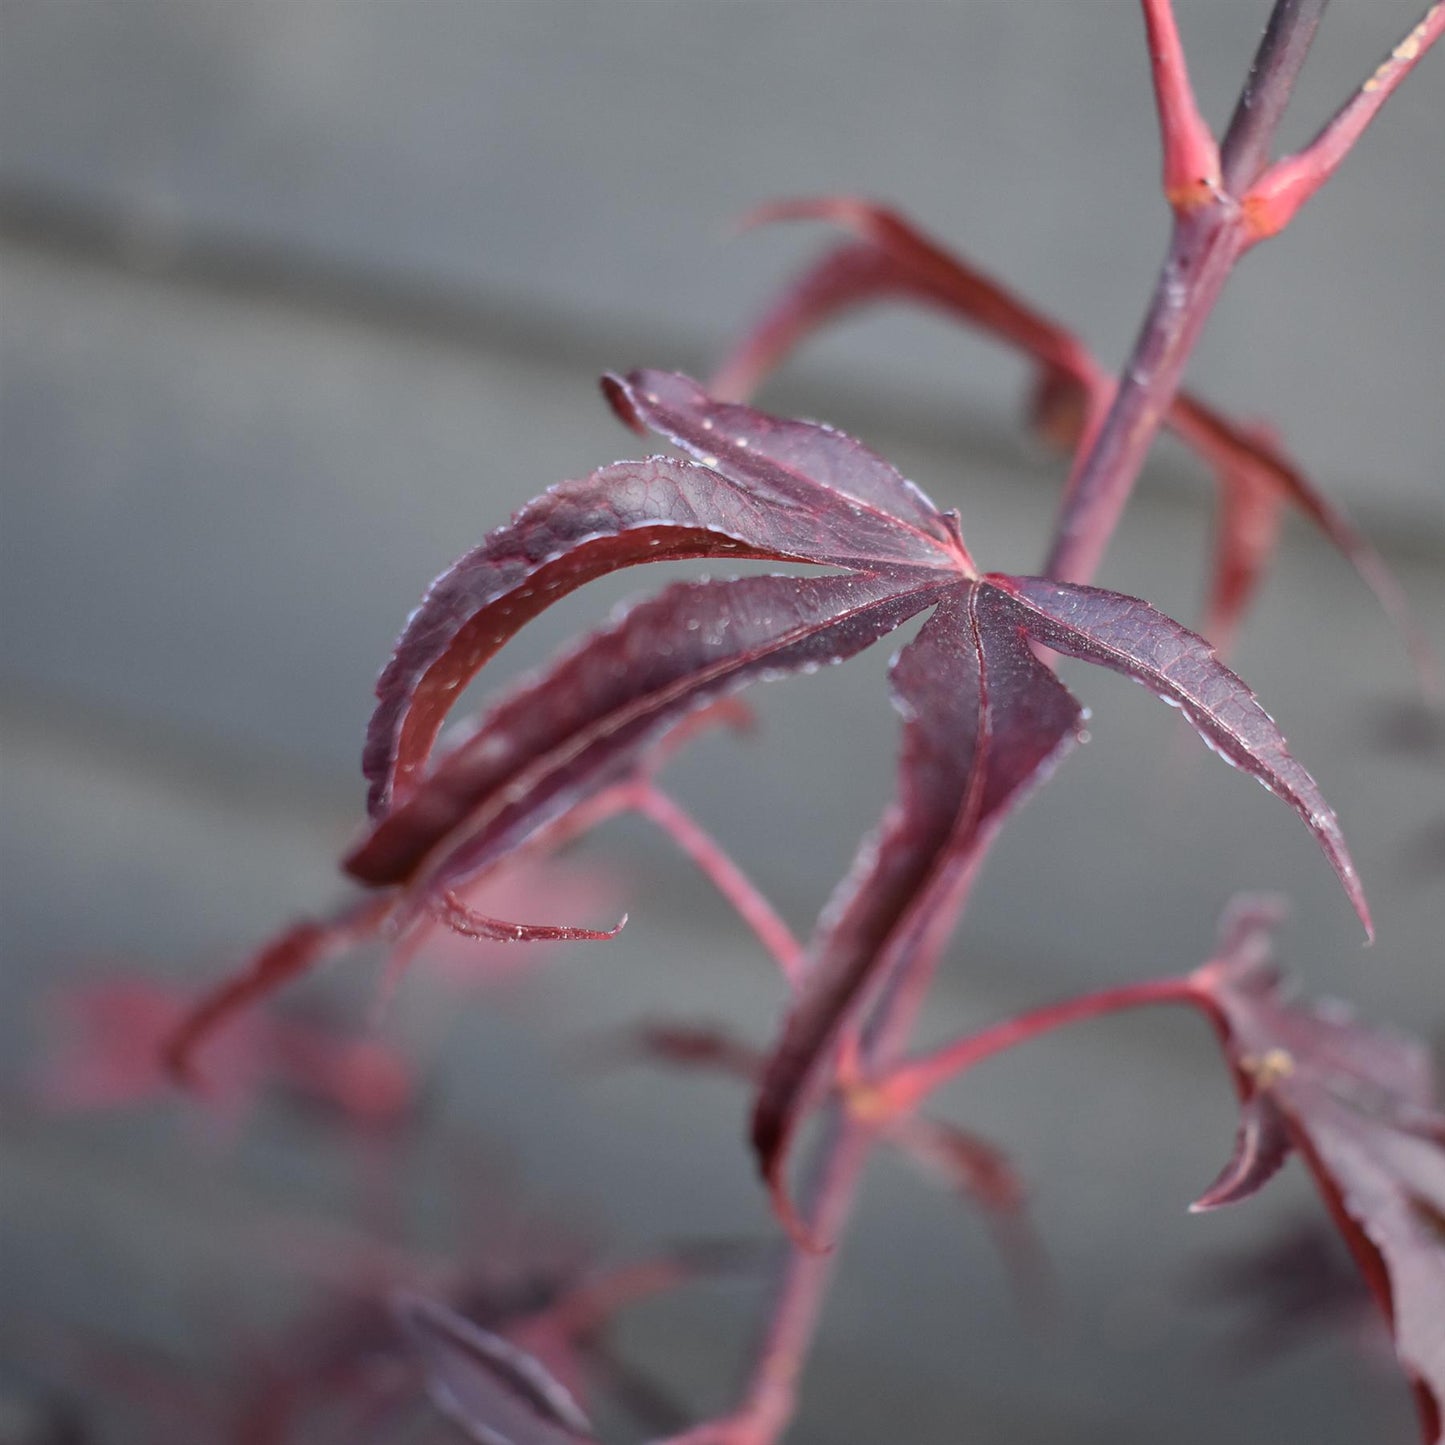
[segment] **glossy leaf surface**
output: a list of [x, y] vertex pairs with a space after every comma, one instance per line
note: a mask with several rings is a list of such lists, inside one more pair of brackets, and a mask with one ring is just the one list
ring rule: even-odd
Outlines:
[[1017, 607], [1020, 623], [1034, 640], [1063, 654], [1101, 665], [1130, 677], [1164, 700], [1178, 707], [1212, 749], [1291, 804], [1302, 817], [1336, 871], [1368, 935], [1374, 934], [1363, 890], [1335, 816], [1312, 778], [1289, 753], [1283, 736], [1245, 683], [1217, 660], [1212, 644], [1134, 597], [1040, 578], [996, 578], [991, 579]]

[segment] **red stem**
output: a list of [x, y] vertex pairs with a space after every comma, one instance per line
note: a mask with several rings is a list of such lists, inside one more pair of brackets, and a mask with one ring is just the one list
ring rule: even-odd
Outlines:
[[1087, 582], [1092, 578], [1115, 530], [1154, 437], [1178, 389], [1189, 356], [1235, 262], [1245, 247], [1245, 232], [1239, 207], [1225, 199], [1177, 216], [1167, 256], [1139, 337], [1110, 409], [1091, 446], [1081, 454], [1067, 485], [1054, 542], [1044, 570], [1059, 581]]
[[889, 1113], [910, 1111], [930, 1093], [993, 1056], [1074, 1023], [1119, 1012], [1161, 1005], [1201, 1005], [1201, 989], [1190, 977], [1153, 980], [1125, 985], [1046, 1005], [1004, 1021], [907, 1062], [866, 1087], [880, 1097]]
[[[799, 1382], [837, 1261], [838, 1250], [814, 1251], [790, 1243], [774, 1295], [766, 1329], [759, 1344], [740, 1415], [743, 1427], [730, 1437], [730, 1445], [770, 1445], [786, 1430], [795, 1410]], [[877, 1133], [877, 1126], [854, 1119], [840, 1104], [830, 1105], [824, 1136], [819, 1142], [805, 1223], [810, 1237], [837, 1241], [844, 1234]]]
[[1277, 0], [1221, 145], [1224, 188], [1236, 196], [1253, 184], [1268, 164], [1270, 148], [1321, 19], [1328, 0]]
[[1244, 199], [1255, 241], [1274, 235], [1286, 227], [1306, 201], [1329, 179], [1403, 79], [1445, 32], [1445, 0], [1438, 0], [1305, 150], [1277, 162], [1262, 175]]
[[1142, 0], [1163, 151], [1163, 190], [1171, 206], [1181, 214], [1208, 203], [1220, 191], [1220, 159], [1215, 140], [1197, 105], [1173, 11], [1172, 0]]
[[801, 976], [803, 948], [773, 906], [710, 834], [669, 796], [650, 785], [640, 787], [631, 806], [662, 829], [695, 864], [744, 921], [777, 964], [789, 984], [795, 987]]

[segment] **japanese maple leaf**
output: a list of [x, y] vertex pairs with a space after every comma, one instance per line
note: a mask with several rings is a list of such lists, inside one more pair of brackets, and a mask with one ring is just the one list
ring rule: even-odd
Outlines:
[[[409, 622], [381, 679], [365, 757], [374, 820], [345, 863], [357, 880], [392, 891], [418, 915], [612, 787], [692, 712], [759, 680], [847, 659], [919, 613], [933, 614], [893, 664], [893, 691], [906, 722], [898, 797], [818, 927], [798, 994], [764, 1076], [753, 1126], [754, 1144], [779, 1202], [785, 1147], [842, 1026], [897, 957], [915, 945], [967, 874], [980, 842], [1076, 739], [1082, 709], [1033, 651], [1037, 645], [1121, 672], [1179, 708], [1212, 749], [1291, 803], [1315, 835], [1369, 932], [1365, 899], [1334, 814], [1245, 684], [1217, 660], [1208, 642], [1137, 599], [1088, 586], [980, 571], [963, 542], [956, 513], [942, 511], [882, 458], [839, 431], [714, 400], [684, 375], [645, 371], [604, 383], [623, 420], [659, 432], [689, 456], [618, 463], [542, 495], [439, 578]], [[753, 557], [829, 568], [824, 576], [769, 575], [675, 584], [629, 611], [502, 697], [469, 735], [433, 762], [430, 753], [449, 701], [532, 614], [593, 576], [657, 558]]]
[[1236, 1202], [1256, 1192], [1294, 1151], [1304, 1159], [1392, 1329], [1398, 1358], [1415, 1390], [1425, 1441], [1437, 1445], [1445, 1418], [1445, 1115], [1438, 1113], [1428, 1052], [1413, 1039], [1363, 1026], [1339, 1007], [1292, 1002], [1260, 951], [1226, 948], [1190, 980], [1218, 1032], [1241, 1099], [1241, 1122], [1235, 1153], [1223, 1172], [1194, 1206], [1199, 1211]]
[[[744, 224], [803, 219], [830, 221], [855, 237], [831, 248], [793, 280], [735, 347], [711, 380], [716, 395], [743, 400], [810, 334], [840, 314], [878, 302], [905, 301], [941, 312], [997, 339], [1030, 359], [1037, 369], [1029, 411], [1036, 430], [1055, 444], [1070, 449], [1087, 439], [1111, 403], [1114, 381], [1075, 335], [896, 212], [852, 195], [778, 201], [752, 212]], [[1387, 564], [1352, 521], [1314, 486], [1265, 428], [1242, 426], [1184, 390], [1165, 413], [1164, 424], [1213, 471], [1218, 489], [1218, 513], [1204, 632], [1226, 653], [1272, 558], [1284, 507], [1302, 512], [1348, 560], [1402, 632], [1423, 685], [1433, 697], [1441, 694], [1440, 668]]]

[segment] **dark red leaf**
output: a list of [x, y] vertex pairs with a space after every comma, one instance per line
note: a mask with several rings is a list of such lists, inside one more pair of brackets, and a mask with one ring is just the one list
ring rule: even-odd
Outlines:
[[178, 1081], [195, 1083], [193, 1060], [196, 1048], [220, 1023], [361, 940], [373, 935], [391, 908], [391, 900], [370, 898], [348, 906], [330, 919], [302, 921], [283, 931], [256, 953], [240, 971], [223, 979], [190, 1008], [165, 1040], [163, 1052], [167, 1068]]
[[432, 1402], [473, 1441], [483, 1445], [596, 1445], [591, 1425], [569, 1392], [534, 1358], [502, 1338], [483, 1330], [442, 1304], [407, 1294], [399, 1294], [392, 1303], [396, 1318], [423, 1365]]
[[1411, 611], [1401, 587], [1385, 561], [1349, 517], [1321, 493], [1264, 428], [1244, 428], [1185, 392], [1175, 399], [1167, 423], [1188, 446], [1213, 467], [1220, 485], [1220, 511], [1207, 634], [1224, 651], [1274, 549], [1278, 511], [1286, 502], [1305, 515], [1353, 566], [1405, 638], [1423, 689], [1438, 699], [1442, 686], [1439, 661]]
[[1415, 1390], [1426, 1441], [1438, 1445], [1445, 1416], [1445, 1153], [1439, 1140], [1362, 1114], [1331, 1091], [1300, 1084], [1290, 1091], [1301, 1135], [1301, 1149], [1339, 1219], [1345, 1220], [1347, 1236], [1387, 1312], [1400, 1361]]
[[811, 947], [813, 959], [764, 1076], [753, 1118], [752, 1138], [765, 1177], [784, 1216], [790, 1217], [782, 1175], [786, 1149], [844, 1021], [893, 962], [921, 940], [941, 905], [962, 882], [982, 828], [994, 825], [1022, 792], [1046, 771], [1076, 737], [1081, 713], [1072, 697], [1037, 659], [987, 589], [966, 583], [951, 591], [892, 667], [893, 694], [905, 720], [898, 796], [827, 911]]
[[499, 859], [630, 769], [643, 749], [695, 709], [758, 678], [813, 668], [855, 654], [932, 602], [939, 583], [926, 571], [900, 576], [759, 577], [676, 585], [632, 609], [612, 629], [593, 635], [539, 677], [519, 687], [498, 705], [472, 736], [452, 750], [414, 792], [380, 820], [345, 861], [349, 872], [373, 886], [407, 882], [422, 902]]
[[919, 566], [973, 571], [953, 514], [945, 514], [913, 483], [861, 442], [826, 425], [783, 418], [712, 398], [694, 380], [677, 373], [638, 371], [626, 377], [604, 377], [604, 389], [615, 410], [630, 426], [651, 428], [755, 496], [845, 520], [845, 533], [854, 549], [850, 557], [840, 553], [831, 560], [872, 569], [884, 566]]
[[1192, 1212], [1204, 1212], [1242, 1201], [1256, 1192], [1273, 1177], [1286, 1162], [1292, 1147], [1287, 1126], [1275, 1105], [1267, 1097], [1256, 1097], [1243, 1104], [1234, 1153], [1218, 1177], [1191, 1205]]
[[[860, 258], [845, 266], [836, 250], [794, 284], [760, 326], [775, 332], [770, 365], [782, 357], [778, 344], [787, 328], [787, 344], [794, 345], [834, 313], [890, 295], [903, 295], [946, 311], [1030, 356], [1052, 374], [1069, 378], [1084, 392], [1104, 382], [1104, 374], [1071, 333], [1009, 292], [989, 275], [973, 267], [893, 210], [855, 196], [826, 196], [777, 202], [754, 211], [747, 219], [749, 224], [806, 219], [829, 221], [853, 233], [887, 263], [866, 267]], [[761, 369], [744, 365], [750, 352], [763, 352], [750, 336], [723, 367], [723, 380], [739, 394], [751, 389], [761, 377]], [[829, 268], [837, 272], [831, 284], [825, 284]]]
[[1211, 749], [1290, 803], [1306, 822], [1340, 879], [1370, 938], [1374, 933], [1362, 886], [1335, 816], [1310, 775], [1288, 752], [1283, 735], [1242, 680], [1218, 661], [1209, 642], [1135, 598], [1098, 589], [1039, 578], [1013, 578], [992, 574], [987, 580], [1015, 605], [1015, 616], [1034, 640], [1057, 652], [1107, 667], [1134, 679], [1163, 700], [1178, 706]]
[[416, 788], [436, 734], [461, 689], [525, 622], [587, 581], [631, 565], [673, 559], [728, 556], [836, 564], [854, 563], [867, 555], [869, 540], [850, 517], [775, 503], [695, 463], [659, 457], [644, 461], [616, 463], [581, 481], [565, 482], [537, 498], [439, 577], [409, 620], [377, 685], [378, 705], [368, 729], [362, 770], [370, 783], [369, 812], [377, 818]]
[[[1274, 1120], [1267, 1128], [1282, 1132], [1306, 1161], [1392, 1327], [1397, 1354], [1416, 1391], [1427, 1442], [1439, 1441], [1445, 1394], [1445, 1116], [1437, 1114], [1428, 1053], [1413, 1040], [1358, 1025], [1340, 1009], [1286, 1001], [1275, 976], [1256, 961], [1224, 958], [1199, 969], [1193, 978], [1219, 1030], [1247, 1114]], [[1243, 1198], [1263, 1181], [1263, 1174], [1242, 1169], [1228, 1199]], [[1217, 1186], [1202, 1204], [1227, 1203]], [[1270, 1148], [1281, 1147], [1278, 1132]]]

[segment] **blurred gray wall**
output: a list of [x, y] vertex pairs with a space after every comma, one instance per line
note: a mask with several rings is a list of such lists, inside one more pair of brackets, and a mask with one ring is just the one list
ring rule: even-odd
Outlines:
[[[1167, 230], [1137, 7], [1118, 3], [660, 3], [9, 0], [0, 7], [0, 430], [4, 686], [5, 1044], [25, 1048], [27, 1001], [67, 960], [111, 949], [186, 966], [328, 896], [331, 857], [360, 812], [355, 762], [374, 672], [427, 579], [530, 494], [632, 449], [596, 399], [596, 372], [643, 363], [704, 370], [823, 233], [795, 227], [729, 239], [730, 221], [761, 199], [846, 189], [892, 201], [1120, 360], [1133, 333]], [[1068, 988], [1192, 964], [1221, 902], [1237, 887], [1285, 888], [1298, 900], [1289, 953], [1313, 983], [1428, 1031], [1440, 1018], [1442, 757], [1387, 746], [1411, 685], [1398, 641], [1344, 564], [1297, 524], [1238, 659], [1340, 810], [1375, 901], [1382, 941], [1366, 962], [1335, 883], [1288, 811], [1190, 747], [1161, 708], [1115, 680], [1077, 675], [1096, 740], [1025, 813], [993, 859], [934, 1027]], [[840, 1403], [857, 1357], [884, 1389], [941, 1391], [939, 1440], [967, 1398], [990, 1439], [1148, 1439], [1281, 1438], [1357, 1441], [1404, 1406], [1340, 1350], [1220, 1395], [1164, 1279], [1196, 1236], [1183, 1228], [1129, 1275], [1136, 1239], [1173, 1217], [1228, 1143], [1230, 1108], [1206, 1047], [1165, 1049], [1124, 1029], [1106, 1055], [1081, 1046], [991, 1095], [1000, 1131], [1019, 1135], [1052, 1205], [1081, 1330], [1052, 1345], [1047, 1389], [1024, 1367], [1035, 1347], [929, 1288], [931, 1257], [954, 1244], [948, 1223], [900, 1241], [895, 1220], [870, 1215], [829, 1358]], [[1432, 56], [1289, 236], [1248, 258], [1213, 319], [1190, 378], [1219, 403], [1272, 421], [1313, 477], [1372, 528], [1438, 641], [1445, 612], [1445, 410], [1442, 398], [1445, 65]], [[1021, 363], [931, 318], [879, 314], [812, 344], [768, 397], [860, 431], [963, 517], [974, 550], [990, 565], [1027, 571], [1040, 557], [1059, 469], [1016, 437]], [[679, 788], [803, 925], [888, 791], [894, 735], [879, 658], [762, 695], [763, 736], [679, 767]], [[653, 875], [654, 922], [579, 969], [623, 1013], [670, 987], [676, 1007], [709, 1009], [722, 965], [751, 980], [722, 992], [761, 1031], [777, 1007], [711, 903], [638, 834], [623, 835]], [[1163, 448], [1101, 580], [1196, 616], [1209, 509], [1198, 468]], [[1301, 143], [1414, 18], [1412, 4], [1336, 0], [1285, 135]], [[1253, 0], [1184, 1], [1181, 19], [1205, 110], [1223, 122], [1268, 7]], [[675, 1125], [678, 1176], [653, 1197], [647, 1229], [679, 1234], [704, 1213], [721, 1150], [743, 1206], [755, 1202], [726, 1101], [715, 1134]], [[650, 1107], [647, 1094], [613, 1110], [589, 1208], [629, 1221], [640, 1160], [618, 1143]], [[567, 1150], [591, 1147], [565, 1104], [525, 1128], [493, 1099], [486, 1125], [556, 1138], [530, 1168], [565, 1191]], [[644, 581], [635, 575], [530, 630], [503, 677]], [[71, 1163], [36, 1141], [17, 1208], [33, 1230]], [[1133, 1067], [1207, 1135], [1177, 1138], [1140, 1097]], [[893, 1329], [910, 1307], [937, 1333], [920, 1353]], [[828, 1440], [879, 1438], [841, 1403]], [[1119, 1173], [1149, 1168], [1159, 1187], [1121, 1200]], [[561, 1032], [586, 1010], [560, 1002], [531, 1026]], [[678, 940], [688, 918], [704, 920], [712, 963]], [[942, 1348], [952, 1330], [987, 1365]]]

